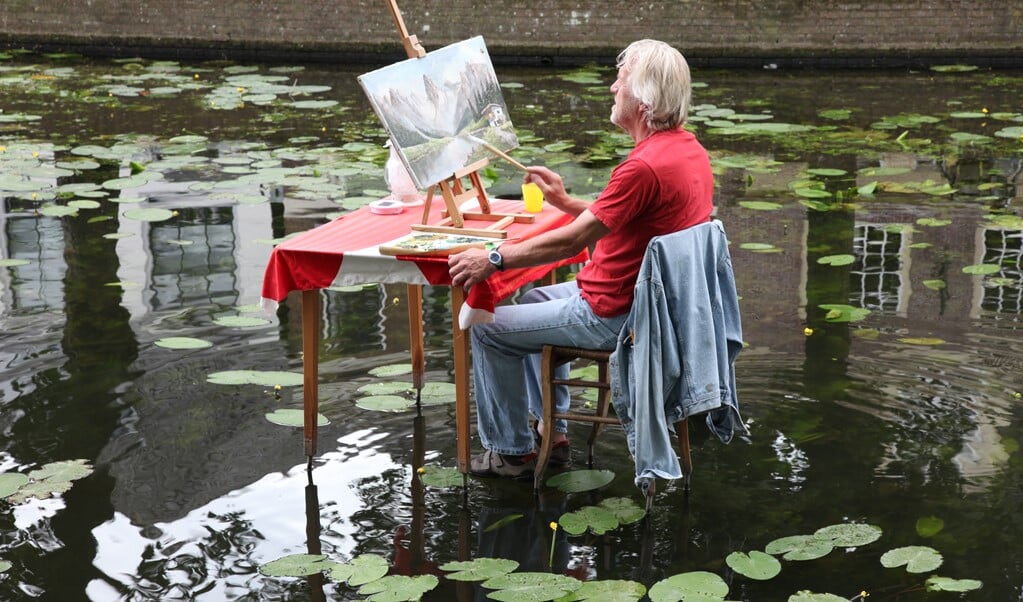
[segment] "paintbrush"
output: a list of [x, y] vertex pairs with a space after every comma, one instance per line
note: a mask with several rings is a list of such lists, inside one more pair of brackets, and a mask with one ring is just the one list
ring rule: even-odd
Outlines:
[[526, 166], [492, 144], [484, 140], [470, 134], [468, 136], [472, 141], [477, 143], [496, 155], [523, 171], [526, 172], [527, 170]]

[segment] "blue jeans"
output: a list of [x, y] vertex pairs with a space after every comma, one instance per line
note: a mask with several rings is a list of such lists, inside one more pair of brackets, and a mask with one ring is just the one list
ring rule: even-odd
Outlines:
[[[524, 455], [534, 451], [533, 437], [529, 427], [530, 414], [537, 418], [541, 415], [542, 401], [539, 377], [542, 346], [549, 344], [608, 350], [615, 348], [619, 332], [628, 314], [605, 319], [595, 315], [581, 295], [575, 281], [548, 286], [535, 288], [524, 294], [517, 305], [504, 305], [496, 308], [496, 317], [493, 323], [473, 325], [471, 329], [471, 344], [478, 431], [482, 444], [485, 448], [504, 455]], [[568, 410], [569, 394], [564, 386], [557, 393], [556, 408], [558, 412]], [[567, 377], [569, 366], [559, 368], [559, 377]], [[564, 432], [568, 429], [563, 421], [555, 425], [556, 430]]]

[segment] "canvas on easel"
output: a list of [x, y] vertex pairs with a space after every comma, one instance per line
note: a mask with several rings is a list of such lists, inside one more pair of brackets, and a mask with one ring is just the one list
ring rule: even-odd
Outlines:
[[[504, 225], [513, 221], [532, 221], [532, 215], [495, 215], [491, 213], [487, 197], [477, 172], [487, 165], [488, 152], [503, 152], [518, 147], [518, 141], [495, 73], [483, 39], [479, 36], [361, 75], [358, 80], [390, 137], [391, 142], [419, 190], [429, 189], [424, 215], [424, 223], [417, 228], [444, 231], [464, 228], [463, 217], [494, 222], [487, 227], [475, 230], [474, 234], [502, 237]], [[447, 206], [445, 222], [428, 226], [425, 221], [436, 188]], [[473, 213], [462, 212], [459, 207], [467, 199], [476, 199], [481, 211]]]

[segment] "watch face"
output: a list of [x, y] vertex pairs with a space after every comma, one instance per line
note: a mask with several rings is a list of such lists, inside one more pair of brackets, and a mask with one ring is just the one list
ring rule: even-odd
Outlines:
[[489, 254], [488, 258], [490, 262], [499, 269], [503, 269], [503, 257], [498, 250], [492, 250]]

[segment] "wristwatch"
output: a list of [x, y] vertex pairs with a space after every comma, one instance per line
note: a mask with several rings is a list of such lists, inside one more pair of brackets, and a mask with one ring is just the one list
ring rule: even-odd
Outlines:
[[502, 254], [496, 249], [489, 251], [488, 259], [491, 264], [494, 265], [497, 270], [504, 270], [504, 262]]

